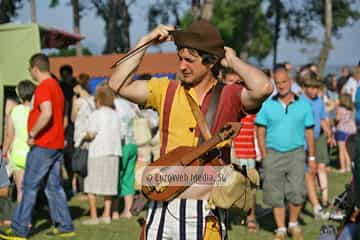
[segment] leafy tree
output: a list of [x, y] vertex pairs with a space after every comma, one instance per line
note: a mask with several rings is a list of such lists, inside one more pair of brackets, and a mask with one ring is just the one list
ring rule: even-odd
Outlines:
[[98, 16], [102, 17], [105, 23], [105, 27], [106, 41], [105, 47], [103, 51], [105, 53], [124, 52], [129, 50], [130, 46], [130, 36], [129, 31], [131, 20], [131, 18], [128, 10], [130, 5], [136, 1], [134, 0], [128, 3], [124, 0], [91, 0], [92, 3], [96, 10]]
[[[284, 4], [283, 22], [285, 25], [287, 30], [286, 35], [289, 39], [293, 40], [308, 41], [312, 42], [314, 39], [312, 35], [313, 31], [320, 26], [325, 26], [325, 7], [326, 1], [310, 0], [302, 0], [301, 4], [295, 5], [292, 0], [288, 0], [288, 3]], [[357, 0], [332, 0], [333, 24], [332, 30], [335, 37], [340, 37], [339, 32], [343, 27], [351, 25], [360, 18], [360, 13], [355, 4]]]
[[[274, 27], [274, 21], [275, 13], [278, 12], [280, 16], [280, 22], [284, 27], [285, 35], [288, 40], [305, 42], [306, 43], [311, 43], [316, 41], [313, 32], [320, 26], [325, 26], [325, 5], [326, 1], [310, 0], [295, 1], [289, 0], [285, 1], [275, 0], [262, 1], [267, 4], [266, 15], [271, 23]], [[352, 24], [360, 18], [360, 12], [356, 9], [355, 5], [356, 0], [332, 0], [333, 20], [333, 25], [332, 29], [333, 33], [336, 37], [339, 37], [339, 30], [344, 27]]]
[[171, 23], [175, 26], [179, 27], [181, 23], [181, 12], [185, 10], [184, 8], [183, 10], [181, 5], [182, 1], [180, 0], [164, 0], [159, 3], [150, 6], [148, 13], [148, 29], [151, 30], [157, 26], [160, 23], [164, 24]]
[[210, 21], [213, 15], [214, 0], [203, 0], [205, 1], [197, 0], [192, 0], [191, 3], [191, 12], [192, 18], [198, 20], [202, 19]]
[[[214, 0], [213, 15], [211, 21], [214, 25], [218, 27], [222, 35], [226, 45], [230, 46], [239, 52], [241, 58], [246, 60], [250, 55], [258, 60], [262, 60], [270, 53], [272, 44], [273, 35], [271, 27], [268, 23], [266, 17], [262, 11], [261, 6], [261, 0], [250, 0], [246, 1], [230, 0]], [[188, 11], [182, 19], [181, 26], [184, 27], [190, 25], [193, 20], [192, 13], [194, 11]]]
[[[331, 2], [326, 1], [310, 0], [295, 1], [289, 0], [285, 1], [275, 0], [269, 0], [266, 14], [272, 23], [274, 24], [274, 18], [277, 6], [279, 7], [278, 12], [280, 16], [280, 23], [283, 27], [285, 36], [288, 40], [303, 42], [309, 44], [315, 44], [319, 43], [319, 35], [317, 31], [319, 27], [323, 28], [328, 32], [324, 34], [326, 39], [332, 36], [338, 38], [342, 36], [338, 32], [344, 27], [351, 25], [360, 18], [360, 13], [355, 4], [357, 0], [332, 0]], [[326, 23], [327, 21], [329, 25], [329, 19], [326, 21], [326, 4], [330, 3], [332, 6], [332, 23], [330, 28], [326, 29]], [[328, 54], [324, 55], [325, 51], [320, 51], [318, 61], [321, 59], [321, 64], [324, 65]], [[327, 47], [330, 51], [329, 41], [328, 43], [322, 43], [328, 45]]]
[[[329, 20], [325, 21], [327, 15], [325, 5], [329, 1], [307, 0], [296, 1], [288, 0], [249, 0], [245, 1], [231, 0], [213, 0], [209, 1], [193, 0], [184, 1], [176, 0], [159, 0], [156, 5], [150, 7], [149, 16], [149, 27], [150, 29], [159, 23], [171, 23], [177, 26], [185, 27], [191, 24], [194, 19], [202, 18], [201, 13], [205, 7], [205, 4], [213, 4], [211, 22], [215, 24], [220, 30], [227, 44], [235, 48], [240, 54], [241, 58], [255, 57], [257, 60], [261, 60], [270, 54], [273, 46], [274, 59], [276, 60], [277, 44], [280, 36], [285, 36], [288, 41], [299, 41], [307, 44], [314, 43], [319, 43], [319, 35], [317, 31], [319, 27], [324, 28]], [[328, 40], [330, 36], [341, 37], [339, 33], [341, 28], [351, 25], [360, 18], [359, 10], [356, 10], [355, 0], [331, 0], [332, 8], [332, 22], [331, 27], [327, 26], [325, 35]], [[319, 54], [321, 61], [321, 66], [325, 64], [329, 52], [332, 44], [327, 41]]]
[[[80, 1], [78, 0], [71, 0], [70, 3], [72, 7], [73, 15], [73, 31], [78, 34], [82, 34], [80, 32], [80, 21], [82, 16], [81, 13], [87, 8], [86, 3], [85, 4], [83, 0], [80, 4]], [[82, 48], [81, 42], [77, 42], [76, 47], [76, 55], [81, 57], [83, 49]], [[55, 7], [59, 4], [59, 0], [51, 0], [50, 5], [50, 7]]]
[[273, 35], [272, 31], [267, 22], [267, 20], [261, 8], [261, 0], [250, 0], [246, 1], [228, 0], [215, 0], [214, 13], [212, 21], [219, 29], [225, 41], [225, 44], [231, 46], [239, 52], [241, 58], [246, 59], [250, 56], [254, 57], [260, 61], [270, 53], [271, 49]]
[[[267, 23], [267, 17], [262, 13], [261, 4], [261, 0], [250, 0], [246, 1], [230, 0], [209, 0], [207, 1], [193, 0], [184, 5], [183, 1], [175, 0], [163, 0], [162, 2], [150, 7], [149, 14], [149, 29], [153, 28], [159, 23], [170, 23], [183, 28], [189, 26], [194, 19], [206, 19], [211, 16], [210, 21], [218, 27], [224, 39], [226, 44], [236, 49], [242, 58], [247, 59], [249, 55], [261, 60], [267, 56], [271, 50], [272, 36], [272, 32]], [[170, 16], [175, 16], [174, 20]]]
[[37, 22], [36, 7], [36, 0], [29, 0], [30, 4], [30, 12], [31, 20], [34, 24], [35, 23]]
[[341, 36], [339, 32], [343, 27], [351, 25], [360, 19], [360, 11], [356, 10], [355, 6], [356, 0], [331, 0], [319, 1], [311, 0], [307, 0], [309, 9], [308, 10], [310, 15], [312, 15], [315, 21], [324, 28], [324, 37], [322, 42], [322, 46], [319, 52], [317, 59], [319, 66], [320, 74], [322, 74], [325, 67], [328, 56], [330, 51], [332, 47], [331, 42], [331, 36], [335, 36], [336, 38], [340, 38]]
[[320, 75], [322, 75], [330, 50], [332, 46], [331, 39], [332, 31], [333, 23], [332, 25], [333, 20], [332, 11], [332, 1], [330, 0], [325, 0], [325, 7], [324, 5], [325, 11], [325, 28], [323, 45], [319, 55], [319, 71]]
[[18, 10], [23, 7], [22, 1], [20, 0], [0, 0], [0, 24], [9, 23], [11, 19], [11, 17], [13, 17], [17, 16], [17, 10]]
[[214, 0], [193, 0], [189, 1], [175, 0], [162, 0], [150, 6], [148, 14], [148, 29], [151, 30], [160, 23], [165, 24], [170, 23], [177, 27], [182, 26], [186, 26], [190, 24], [193, 19], [204, 19], [210, 21], [213, 15]]

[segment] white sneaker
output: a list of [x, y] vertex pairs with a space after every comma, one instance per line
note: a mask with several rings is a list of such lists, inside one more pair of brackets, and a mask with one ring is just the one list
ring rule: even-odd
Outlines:
[[300, 227], [298, 226], [294, 227], [289, 227], [288, 230], [289, 234], [291, 235], [293, 240], [304, 240], [304, 238]]
[[100, 218], [99, 219], [99, 223], [106, 224], [111, 224], [111, 218], [109, 217], [102, 217]]
[[276, 231], [275, 234], [275, 238], [272, 240], [286, 240], [287, 236], [287, 232], [285, 231]]
[[329, 219], [337, 221], [340, 221], [344, 219], [345, 215], [344, 213], [338, 211], [336, 212], [332, 212], [329, 217]]
[[318, 219], [323, 220], [328, 220], [330, 216], [330, 213], [326, 211], [326, 210], [322, 208], [318, 209], [315, 208], [314, 211], [314, 215], [315, 219], [320, 220]]
[[90, 218], [88, 219], [87, 219], [83, 221], [82, 222], [83, 225], [95, 225], [99, 224], [99, 220], [98, 218], [92, 219], [94, 218]]

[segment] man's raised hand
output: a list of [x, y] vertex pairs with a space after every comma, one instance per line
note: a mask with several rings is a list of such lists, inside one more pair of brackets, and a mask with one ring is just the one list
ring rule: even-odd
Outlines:
[[226, 47], [224, 47], [225, 53], [224, 59], [223, 57], [221, 60], [221, 65], [227, 68], [232, 68], [233, 64], [233, 60], [236, 58], [237, 58], [235, 50], [229, 47], [224, 46]]
[[166, 41], [171, 41], [172, 39], [172, 37], [170, 35], [170, 31], [173, 31], [175, 28], [173, 26], [167, 25], [161, 25], [161, 24], [151, 31], [151, 32], [144, 36], [144, 41], [148, 41], [153, 40], [154, 44], [158, 44], [162, 43]]

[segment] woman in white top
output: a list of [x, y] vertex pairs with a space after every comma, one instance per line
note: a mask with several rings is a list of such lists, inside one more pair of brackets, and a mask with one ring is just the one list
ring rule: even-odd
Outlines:
[[[85, 139], [90, 140], [88, 160], [88, 174], [85, 180], [84, 189], [86, 193], [88, 193], [90, 212], [90, 219], [84, 221], [83, 224], [92, 225], [100, 223], [110, 224], [111, 220], [110, 216], [111, 212], [112, 196], [118, 195], [118, 179], [119, 159], [121, 155], [121, 123], [116, 112], [114, 110], [114, 97], [110, 89], [106, 86], [99, 86], [96, 90], [95, 98], [96, 110], [90, 115], [88, 131]], [[96, 195], [100, 195], [104, 196], [104, 210], [101, 218], [98, 219], [96, 205]]]
[[[72, 108], [71, 119], [74, 124], [74, 148], [88, 149], [88, 142], [81, 142], [87, 133], [89, 118], [91, 114], [95, 109], [94, 97], [89, 94], [88, 89], [88, 83], [90, 76], [87, 74], [81, 73], [77, 81], [79, 83], [73, 88], [74, 94], [72, 104], [73, 104]], [[72, 183], [72, 189], [73, 193], [78, 193], [77, 185], [79, 185], [79, 192], [83, 192], [83, 178], [79, 176], [75, 171], [73, 176]], [[76, 170], [77, 162], [76, 164], [76, 159], [72, 159], [72, 166], [73, 170]]]

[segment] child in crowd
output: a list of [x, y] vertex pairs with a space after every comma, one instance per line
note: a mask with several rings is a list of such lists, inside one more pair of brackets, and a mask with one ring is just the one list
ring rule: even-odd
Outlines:
[[36, 87], [34, 83], [29, 80], [22, 80], [17, 86], [16, 91], [21, 103], [15, 106], [12, 110], [9, 117], [7, 122], [6, 135], [4, 144], [3, 149], [3, 159], [7, 160], [9, 155], [10, 159], [10, 163], [13, 170], [13, 174], [15, 182], [17, 189], [17, 202], [20, 202], [22, 197], [22, 184], [26, 162], [26, 157], [29, 150], [29, 145], [27, 144], [28, 136], [27, 127], [27, 123], [31, 105], [31, 100]]
[[339, 103], [339, 95], [337, 91], [337, 79], [335, 74], [328, 74], [325, 79], [326, 86], [326, 90], [324, 93], [324, 101], [326, 105], [326, 109], [328, 113], [330, 121], [331, 121], [331, 125], [334, 126], [335, 117], [336, 109]]
[[[303, 76], [304, 92], [303, 96], [310, 104], [312, 108], [315, 122], [314, 133], [316, 144], [315, 143], [316, 148], [315, 159], [309, 159], [308, 166], [310, 167], [306, 173], [306, 182], [309, 198], [314, 210], [314, 214], [316, 218], [327, 219], [330, 215], [324, 212], [321, 205], [328, 206], [328, 181], [326, 167], [329, 161], [329, 158], [327, 150], [327, 143], [334, 145], [335, 143], [331, 130], [328, 117], [323, 100], [318, 96], [322, 87], [322, 84], [316, 73], [310, 71]], [[316, 191], [316, 174], [318, 174], [321, 193], [321, 204], [318, 199]]]
[[348, 137], [356, 132], [355, 115], [354, 110], [354, 106], [352, 100], [351, 95], [347, 94], [341, 94], [340, 97], [339, 106], [336, 111], [336, 120], [337, 122], [335, 136], [339, 149], [340, 171], [342, 173], [351, 171], [351, 163], [348, 151], [345, 144]]

